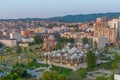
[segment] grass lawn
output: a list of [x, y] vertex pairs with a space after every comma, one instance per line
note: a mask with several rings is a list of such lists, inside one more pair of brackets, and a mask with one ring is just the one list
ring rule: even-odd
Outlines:
[[51, 69], [52, 70], [56, 71], [67, 76], [71, 74], [72, 74], [73, 70], [72, 72], [72, 69], [65, 68], [63, 67], [55, 66], [53, 65]]
[[25, 65], [25, 68], [28, 69], [32, 69], [40, 67], [48, 67], [48, 64], [45, 64], [33, 62], [34, 63], [30, 63], [27, 65]]
[[101, 60], [111, 61], [111, 58], [109, 57], [102, 57]]
[[120, 63], [120, 59], [116, 60], [113, 60], [109, 62], [98, 65], [97, 68], [107, 69], [111, 69], [112, 62], [119, 63]]

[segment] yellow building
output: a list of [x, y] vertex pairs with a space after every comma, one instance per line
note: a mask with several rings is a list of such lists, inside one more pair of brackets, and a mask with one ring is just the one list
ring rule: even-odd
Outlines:
[[39, 31], [39, 28], [37, 28], [33, 31], [36, 33], [40, 32]]
[[29, 46], [28, 42], [22, 42], [18, 44], [20, 45], [18, 46], [23, 47], [28, 47]]

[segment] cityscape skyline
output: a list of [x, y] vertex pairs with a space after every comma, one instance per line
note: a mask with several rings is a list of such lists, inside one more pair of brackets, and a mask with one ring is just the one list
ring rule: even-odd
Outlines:
[[111, 1], [107, 0], [103, 1], [105, 0], [98, 0], [100, 1], [94, 0], [91, 1], [87, 0], [83, 0], [85, 1], [79, 0], [80, 1], [76, 0], [75, 1], [63, 0], [65, 1], [61, 0], [60, 1], [52, 0], [29, 0], [31, 1], [26, 0], [22, 0], [18, 1], [14, 0], [7, 1], [9, 0], [0, 0], [1, 1], [0, 5], [1, 5], [0, 9], [1, 11], [0, 15], [0, 19], [11, 19], [15, 18], [13, 19], [20, 18], [47, 18], [59, 16], [71, 15], [82, 14], [100, 13], [113, 12], [120, 12], [120, 10], [118, 9], [120, 9], [119, 5], [120, 1], [118, 0]]
[[77, 80], [120, 80], [120, 5], [119, 7], [120, 0], [73, 0], [17, 0], [0, 0], [0, 80]]

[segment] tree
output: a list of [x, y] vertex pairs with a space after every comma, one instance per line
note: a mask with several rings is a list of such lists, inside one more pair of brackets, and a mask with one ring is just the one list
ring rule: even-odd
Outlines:
[[87, 71], [85, 68], [81, 68], [77, 71], [78, 73], [82, 79], [86, 77]]
[[118, 49], [120, 49], [120, 43], [118, 43]]
[[21, 47], [19, 46], [17, 46], [16, 53], [21, 53], [22, 51]]
[[57, 73], [59, 72], [53, 71], [49, 71], [51, 72], [45, 71], [47, 72], [43, 72], [42, 77], [41, 76], [40, 80], [66, 80], [65, 76], [61, 74]]
[[16, 73], [12, 73], [14, 74], [8, 74], [0, 78], [0, 80], [15, 80], [19, 78], [19, 75]]
[[33, 52], [32, 48], [29, 48], [29, 52]]
[[109, 48], [110, 47], [106, 46], [104, 48], [104, 53], [108, 53], [109, 52]]
[[96, 77], [96, 80], [106, 80], [108, 79], [104, 76], [100, 76]]
[[95, 66], [96, 68], [96, 57], [95, 53], [91, 52], [93, 51], [88, 51], [87, 54], [86, 60], [88, 68], [93, 69]]
[[56, 41], [61, 42], [66, 42], [67, 40], [67, 38], [61, 37]]
[[0, 80], [11, 80], [11, 75], [9, 74], [7, 75], [6, 75], [0, 78]]
[[43, 39], [39, 38], [41, 37], [37, 35], [33, 37], [35, 38], [34, 39], [33, 43], [36, 44], [42, 44], [43, 43]]
[[19, 79], [15, 79], [18, 80], [26, 80], [22, 78], [17, 78]]
[[94, 43], [94, 50], [98, 50], [98, 44], [95, 40]]
[[83, 44], [88, 44], [88, 42], [89, 42], [87, 37], [84, 37], [83, 40]]
[[82, 80], [80, 74], [79, 76], [78, 72], [74, 72], [66, 78], [68, 79], [66, 80]]
[[15, 80], [19, 78], [19, 75], [17, 73], [13, 73], [13, 75], [11, 75], [11, 80]]
[[56, 45], [56, 50], [61, 49], [62, 49], [62, 46], [60, 42], [59, 41]]
[[117, 67], [117, 63], [116, 62], [112, 62], [112, 66], [111, 64], [112, 69], [116, 69]]
[[26, 70], [21, 67], [16, 67], [18, 68], [15, 68], [11, 70], [11, 74], [17, 73], [21, 78], [30, 77], [31, 77], [27, 72]]
[[68, 42], [73, 43], [74, 43], [74, 38], [70, 38], [69, 37]]
[[0, 48], [4, 46], [4, 44], [0, 42]]
[[116, 51], [114, 55], [114, 60], [118, 60], [120, 57]]
[[112, 72], [111, 73], [109, 78], [111, 79], [109, 80], [114, 80], [114, 73], [115, 75], [114, 71]]
[[12, 47], [11, 49], [8, 45], [6, 48], [6, 51], [11, 53], [12, 51]]

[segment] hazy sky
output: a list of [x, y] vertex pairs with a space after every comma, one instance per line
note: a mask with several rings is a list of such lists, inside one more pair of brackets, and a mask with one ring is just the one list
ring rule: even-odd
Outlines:
[[112, 12], [120, 12], [120, 0], [0, 0], [0, 17], [1, 19], [6, 18], [44, 18], [58, 16], [70, 15], [79, 14], [97, 13]]

